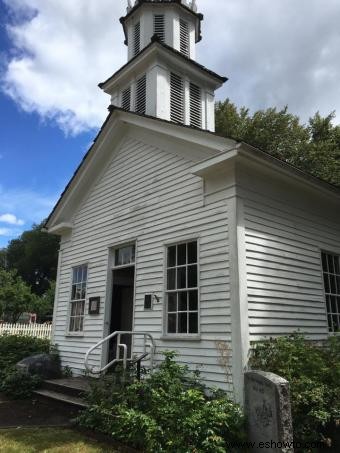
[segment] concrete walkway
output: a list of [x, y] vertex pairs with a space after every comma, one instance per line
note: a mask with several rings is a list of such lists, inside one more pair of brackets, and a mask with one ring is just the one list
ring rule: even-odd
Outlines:
[[72, 421], [77, 415], [79, 411], [66, 407], [62, 404], [46, 402], [45, 401], [36, 399], [20, 401], [11, 401], [5, 396], [0, 394], [0, 428], [42, 426], [47, 427], [63, 427], [72, 425]]

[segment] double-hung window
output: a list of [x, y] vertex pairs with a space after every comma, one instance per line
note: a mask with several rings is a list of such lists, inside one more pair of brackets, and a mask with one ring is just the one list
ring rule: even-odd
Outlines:
[[198, 245], [197, 241], [190, 241], [167, 247], [167, 254], [166, 296], [166, 314], [167, 334], [199, 334], [199, 302], [198, 279]]
[[324, 282], [326, 299], [327, 312], [329, 332], [333, 333], [336, 332], [340, 332], [340, 256], [334, 254], [323, 252], [322, 255], [322, 261]]
[[83, 265], [72, 268], [72, 282], [70, 315], [69, 332], [82, 332], [84, 325], [85, 305], [87, 285], [87, 279], [88, 269], [87, 265]]

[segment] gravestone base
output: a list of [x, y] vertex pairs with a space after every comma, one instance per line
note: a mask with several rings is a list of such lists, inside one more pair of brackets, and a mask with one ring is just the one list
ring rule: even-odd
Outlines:
[[286, 380], [274, 374], [260, 371], [253, 371], [245, 373], [245, 409], [248, 422], [248, 437], [250, 442], [254, 442], [256, 447], [251, 451], [273, 453], [290, 453], [294, 452], [293, 443], [293, 431], [291, 410], [289, 384]]

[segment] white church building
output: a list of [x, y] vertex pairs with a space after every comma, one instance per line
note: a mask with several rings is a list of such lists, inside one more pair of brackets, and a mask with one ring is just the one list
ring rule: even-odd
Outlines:
[[[214, 131], [214, 93], [227, 79], [197, 63], [195, 57], [196, 44], [201, 38], [202, 15], [198, 13], [195, 1], [176, 0], [148, 1], [137, 0], [133, 5], [129, 0], [126, 16], [121, 19], [128, 51], [128, 62], [99, 87], [112, 98], [108, 116], [93, 144], [76, 171], [46, 223], [46, 230], [61, 237], [53, 326], [53, 340], [58, 346], [63, 366], [71, 367], [75, 375], [81, 375], [88, 368], [95, 374], [108, 368], [119, 359], [140, 358], [158, 363], [164, 350], [178, 351], [177, 361], [200, 371], [205, 384], [234, 392], [237, 400], [242, 401], [244, 371], [247, 365], [251, 343], [271, 336], [284, 335], [299, 331], [312, 339], [321, 340], [340, 331], [340, 190], [246, 144], [216, 135]], [[120, 336], [116, 332], [131, 332]]]

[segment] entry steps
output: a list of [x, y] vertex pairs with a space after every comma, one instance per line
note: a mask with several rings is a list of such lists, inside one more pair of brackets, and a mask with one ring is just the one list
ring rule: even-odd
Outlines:
[[82, 377], [75, 378], [69, 378], [49, 380], [43, 381], [42, 387], [35, 391], [34, 394], [45, 399], [51, 400], [80, 409], [85, 409], [88, 405], [83, 397], [85, 392], [89, 387], [89, 383], [87, 379]]

